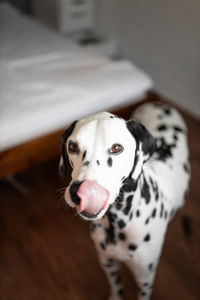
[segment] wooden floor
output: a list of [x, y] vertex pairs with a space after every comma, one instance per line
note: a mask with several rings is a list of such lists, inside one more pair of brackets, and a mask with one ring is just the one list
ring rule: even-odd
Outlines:
[[[62, 200], [64, 183], [59, 178], [57, 174], [57, 160], [36, 167], [16, 177], [30, 190], [28, 194], [22, 195], [6, 181], [0, 182], [0, 300], [99, 300], [108, 298], [109, 289], [103, 273], [99, 265], [93, 245], [88, 232], [88, 223], [81, 220], [71, 211], [66, 208]], [[178, 214], [169, 226], [156, 278], [152, 299], [157, 300], [189, 300], [200, 299], [200, 172], [200, 123], [189, 117], [185, 117], [189, 128], [189, 137], [191, 156], [192, 176], [190, 193], [184, 209]], [[127, 269], [122, 269], [125, 285], [125, 293], [126, 299], [136, 299], [136, 287]], [[190, 238], [186, 238], [181, 225], [182, 215], [190, 216], [192, 223], [192, 230]]]

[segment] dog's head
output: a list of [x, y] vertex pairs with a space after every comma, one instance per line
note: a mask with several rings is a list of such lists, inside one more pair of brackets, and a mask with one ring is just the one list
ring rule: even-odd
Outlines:
[[143, 163], [150, 157], [153, 152], [156, 142], [144, 126], [134, 121], [126, 121], [111, 114], [106, 112], [102, 112], [88, 117], [79, 121], [75, 121], [64, 133], [61, 138], [61, 145], [62, 155], [60, 163], [61, 174], [65, 174], [68, 160], [73, 170], [71, 184], [66, 188], [65, 195], [65, 200], [71, 207], [75, 207], [80, 215], [85, 219], [94, 220], [102, 217], [118, 195], [123, 182], [128, 176], [136, 180], [141, 172]]

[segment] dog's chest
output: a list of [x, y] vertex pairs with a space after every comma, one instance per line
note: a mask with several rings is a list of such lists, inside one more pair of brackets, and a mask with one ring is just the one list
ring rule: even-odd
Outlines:
[[119, 229], [117, 223], [109, 223], [109, 220], [105, 218], [103, 221], [94, 223], [91, 227], [91, 234], [97, 249], [102, 252], [103, 252], [110, 257], [120, 260], [126, 260], [131, 258], [134, 252], [137, 248], [137, 246], [140, 242], [141, 237], [144, 235], [144, 228], [138, 223], [129, 221], [126, 226], [123, 230]]

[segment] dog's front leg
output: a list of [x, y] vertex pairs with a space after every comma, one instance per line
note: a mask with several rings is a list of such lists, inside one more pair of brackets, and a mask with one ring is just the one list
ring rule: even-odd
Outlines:
[[136, 257], [132, 258], [134, 259], [129, 260], [126, 264], [131, 272], [134, 276], [138, 286], [139, 290], [137, 299], [140, 300], [149, 300], [151, 296], [154, 280], [156, 269], [157, 264], [157, 260], [156, 260], [146, 263], [145, 260], [140, 260]]
[[120, 267], [120, 263], [117, 261], [105, 256], [102, 258], [100, 255], [100, 262], [103, 269], [105, 273], [109, 283], [110, 284], [111, 292], [109, 299], [110, 300], [119, 300], [123, 299], [123, 291], [121, 279]]

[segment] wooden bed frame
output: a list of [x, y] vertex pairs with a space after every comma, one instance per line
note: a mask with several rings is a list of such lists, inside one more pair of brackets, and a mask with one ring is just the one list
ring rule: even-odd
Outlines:
[[[60, 155], [60, 147], [59, 149], [60, 141], [60, 135], [64, 132], [64, 128], [60, 130], [38, 138], [30, 141], [21, 145], [2, 152], [0, 152], [0, 180], [15, 174], [23, 171], [37, 164], [47, 161]], [[160, 100], [159, 96], [150, 91], [143, 100], [128, 106], [122, 108], [117, 110], [113, 110], [112, 112], [126, 119], [128, 119], [132, 111], [133, 110], [142, 103], [147, 102], [154, 100]]]

